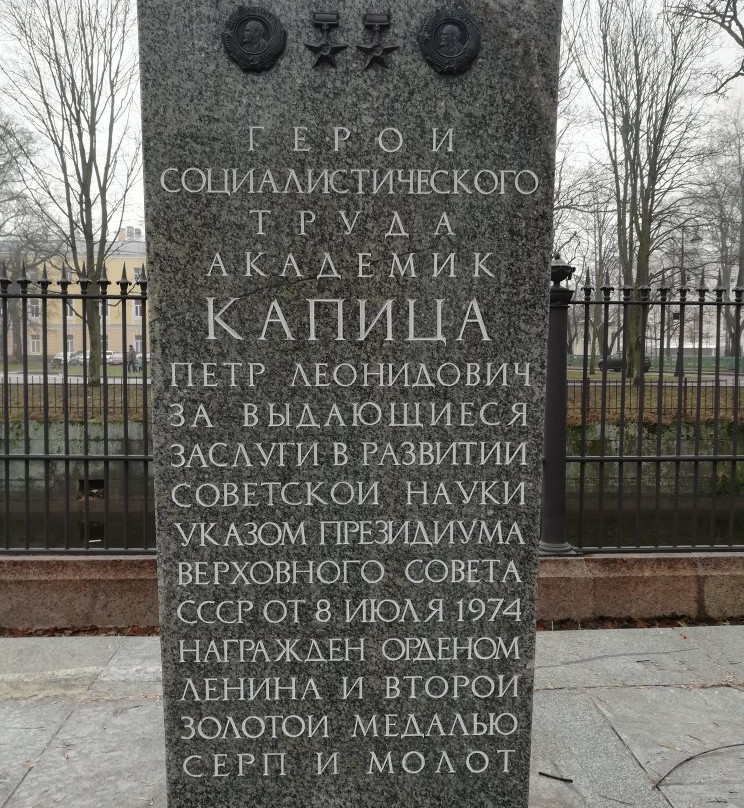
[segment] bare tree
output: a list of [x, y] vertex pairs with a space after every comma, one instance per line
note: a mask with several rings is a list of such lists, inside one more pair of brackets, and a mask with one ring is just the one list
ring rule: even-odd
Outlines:
[[[723, 290], [725, 300], [729, 301], [732, 288], [744, 288], [744, 119], [740, 108], [723, 118], [712, 134], [711, 156], [702, 174], [699, 192], [697, 199], [699, 213], [698, 220], [707, 233], [712, 246], [718, 271], [718, 282]], [[726, 352], [731, 354], [735, 345], [737, 328], [734, 312], [728, 306], [723, 309], [726, 331]]]
[[[17, 281], [24, 276], [31, 278], [38, 277], [42, 265], [59, 255], [61, 244], [55, 241], [55, 234], [50, 233], [47, 219], [39, 213], [38, 209], [26, 199], [21, 199], [16, 204], [12, 230], [3, 241], [3, 262], [6, 275], [13, 283], [11, 290], [18, 291]], [[7, 307], [8, 319], [6, 325], [9, 341], [11, 355], [15, 361], [21, 361], [25, 348], [23, 341], [22, 313], [23, 303], [19, 300], [9, 300]], [[27, 326], [30, 336], [41, 336], [41, 321], [31, 314], [27, 306]]]
[[13, 231], [23, 199], [23, 186], [20, 174], [20, 165], [23, 159], [23, 155], [29, 153], [31, 149], [30, 139], [28, 133], [24, 131], [5, 115], [0, 114], [0, 250], [3, 243]]
[[581, 101], [582, 79], [575, 62], [577, 50], [576, 39], [581, 28], [583, 18], [587, 11], [589, 0], [576, 0], [564, 7], [558, 97], [558, 119], [556, 143], [556, 164], [553, 211], [554, 219], [554, 251], [570, 262], [575, 260], [580, 247], [575, 218], [575, 214], [585, 209], [587, 195], [589, 191], [585, 167], [577, 157], [574, 133], [580, 127], [584, 112]]
[[[0, 73], [13, 110], [35, 132], [44, 157], [23, 160], [21, 167], [25, 193], [65, 244], [67, 264], [77, 276], [100, 280], [122, 222], [127, 197], [138, 176], [139, 148], [133, 137], [131, 122], [137, 90], [136, 52], [131, 41], [135, 23], [133, 0], [0, 0], [0, 30], [12, 45], [0, 64]], [[93, 383], [100, 380], [102, 355], [99, 306], [95, 300], [84, 305], [90, 345], [90, 372]], [[23, 156], [23, 143], [15, 142]]]
[[[680, 17], [663, 13], [638, 0], [595, 0], [576, 37], [576, 64], [597, 112], [606, 158], [602, 163], [610, 175], [617, 234], [617, 251], [624, 285], [635, 288], [636, 300], [640, 290], [651, 282], [651, 257], [670, 224], [701, 154], [702, 108], [699, 62], [708, 44], [696, 28]], [[643, 379], [640, 357], [645, 328], [642, 306], [630, 306], [627, 330], [628, 375], [638, 381]]]
[[[744, 51], [744, 17], [739, 17], [744, 11], [744, 7], [739, 5], [739, 0], [684, 0], [684, 2], [670, 4], [671, 10], [682, 18], [699, 22], [709, 29], [723, 31], [738, 47]], [[729, 83], [738, 77], [744, 76], [744, 54], [735, 68], [718, 77], [715, 92], [720, 92], [726, 88]]]
[[[0, 116], [0, 263], [5, 278], [13, 282], [20, 278], [24, 270], [29, 270], [58, 251], [60, 246], [50, 235], [42, 217], [25, 193], [21, 175], [21, 168], [25, 160], [33, 154], [34, 144], [30, 134], [6, 116]], [[5, 310], [7, 317], [4, 325], [11, 358], [17, 361], [21, 359], [23, 350], [20, 301], [11, 299], [6, 302]], [[10, 286], [12, 291], [16, 291], [17, 287]], [[29, 323], [33, 328], [38, 324]]]

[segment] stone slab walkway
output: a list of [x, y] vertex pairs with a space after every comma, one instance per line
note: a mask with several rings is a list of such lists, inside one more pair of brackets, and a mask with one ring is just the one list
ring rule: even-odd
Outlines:
[[[744, 808], [744, 626], [539, 633], [538, 639], [531, 808]], [[0, 639], [0, 807], [5, 808], [166, 808], [159, 647], [158, 638], [82, 637], [66, 638]]]

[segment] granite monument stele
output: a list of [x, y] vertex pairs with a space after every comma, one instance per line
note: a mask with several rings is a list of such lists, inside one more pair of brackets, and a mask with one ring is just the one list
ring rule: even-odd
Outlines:
[[242, 6], [232, 0], [139, 0], [148, 255], [152, 290], [158, 547], [169, 807], [177, 808], [526, 808], [528, 799], [536, 579], [560, 11], [560, 0], [400, 0], [395, 3], [268, 0]]

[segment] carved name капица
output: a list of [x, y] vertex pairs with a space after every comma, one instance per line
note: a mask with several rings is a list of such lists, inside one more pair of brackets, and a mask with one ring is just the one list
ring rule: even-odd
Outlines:
[[382, 7], [362, 0], [326, 4], [268, 0], [252, 7], [220, 0], [140, 0], [140, 27], [148, 251], [153, 297], [157, 517], [169, 808], [298, 808], [527, 808], [547, 313], [560, 3], [556, 0], [477, 0], [449, 4], [409, 0]]

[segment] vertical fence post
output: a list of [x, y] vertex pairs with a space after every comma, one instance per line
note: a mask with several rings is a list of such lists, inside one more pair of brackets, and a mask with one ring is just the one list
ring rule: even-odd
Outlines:
[[566, 541], [566, 471], [567, 363], [568, 309], [574, 292], [560, 284], [573, 275], [574, 269], [556, 254], [551, 264], [551, 276], [549, 326], [547, 363], [542, 507], [542, 520], [539, 552], [540, 556], [555, 556], [580, 555], [579, 551]]

